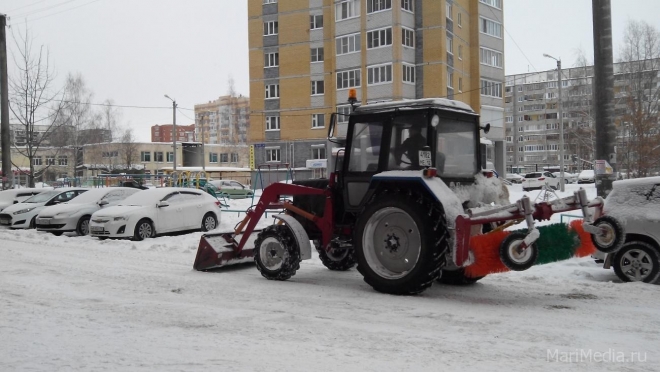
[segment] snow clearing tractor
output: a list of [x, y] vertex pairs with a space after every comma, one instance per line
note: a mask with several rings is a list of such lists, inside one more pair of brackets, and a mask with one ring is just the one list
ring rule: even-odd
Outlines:
[[[525, 270], [532, 266], [538, 254], [534, 242], [539, 236], [533, 220], [547, 219], [555, 212], [598, 206], [600, 201], [589, 202], [583, 189], [571, 197], [533, 205], [526, 196], [511, 205], [506, 187], [490, 172], [482, 173], [481, 130], [488, 131], [490, 125], [480, 126], [478, 115], [465, 103], [444, 99], [422, 99], [357, 106], [347, 117], [332, 114], [328, 136], [332, 155], [328, 162], [329, 179], [315, 179], [273, 184], [264, 189], [258, 203], [246, 211], [246, 217], [230, 232], [206, 234], [202, 237], [194, 264], [195, 270], [206, 270], [253, 260], [263, 276], [271, 280], [288, 280], [299, 270], [301, 260], [310, 259], [313, 244], [322, 263], [330, 270], [347, 270], [356, 265], [366, 282], [378, 291], [393, 294], [413, 294], [422, 292], [438, 280], [453, 283], [468, 283], [480, 279], [467, 277], [463, 271], [474, 259], [469, 247], [470, 237], [489, 229], [502, 229], [521, 221], [527, 221], [527, 233], [511, 233], [499, 248], [500, 259], [511, 270]], [[284, 213], [274, 215], [276, 223], [260, 230], [255, 229], [264, 212], [281, 208]], [[285, 200], [283, 196], [292, 196], [292, 201]]]

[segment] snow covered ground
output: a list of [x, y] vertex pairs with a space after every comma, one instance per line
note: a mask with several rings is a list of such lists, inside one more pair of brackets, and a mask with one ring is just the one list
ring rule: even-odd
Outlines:
[[[0, 230], [0, 371], [8, 371], [402, 371], [464, 371], [559, 370], [636, 371], [660, 370], [660, 285], [622, 284], [611, 270], [604, 270], [587, 257], [536, 267], [524, 272], [491, 275], [470, 288], [436, 285], [419, 296], [389, 296], [372, 291], [356, 270], [335, 273], [325, 269], [317, 257], [303, 262], [297, 274], [287, 282], [267, 281], [251, 264], [209, 272], [198, 272], [191, 269], [201, 233], [154, 238], [142, 242], [98, 240], [87, 237], [55, 236], [40, 232]], [[240, 217], [227, 213], [222, 216], [221, 230], [232, 228]], [[520, 184], [512, 187], [511, 200], [521, 196]], [[244, 209], [249, 200], [232, 201], [233, 208]], [[592, 198], [596, 193], [592, 185], [586, 185]], [[567, 195], [579, 186], [569, 184]], [[538, 191], [527, 194], [534, 199]]]

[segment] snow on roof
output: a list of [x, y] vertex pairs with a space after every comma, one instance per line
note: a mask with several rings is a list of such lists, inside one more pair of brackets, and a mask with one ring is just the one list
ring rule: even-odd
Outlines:
[[614, 182], [613, 185], [614, 188], [622, 188], [634, 186], [651, 185], [656, 184], [660, 184], [660, 176], [656, 176], [654, 177], [649, 177], [633, 179], [619, 180]]
[[356, 107], [355, 111], [358, 112], [364, 111], [381, 110], [399, 108], [427, 106], [439, 107], [445, 109], [476, 114], [472, 108], [464, 102], [446, 99], [444, 98], [423, 98], [425, 99], [406, 100], [385, 102], [372, 104]]

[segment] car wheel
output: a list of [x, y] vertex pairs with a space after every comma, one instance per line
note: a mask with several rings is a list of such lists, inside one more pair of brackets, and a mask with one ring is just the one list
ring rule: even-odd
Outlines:
[[612, 265], [617, 276], [624, 282], [629, 282], [640, 281], [646, 283], [652, 283], [657, 280], [660, 272], [660, 256], [656, 248], [647, 243], [639, 241], [634, 241], [624, 244], [615, 255]]
[[146, 219], [142, 219], [136, 224], [133, 239], [139, 241], [155, 236], [154, 231], [153, 225], [150, 221]]
[[76, 230], [76, 233], [80, 236], [84, 236], [89, 234], [89, 228], [90, 216], [86, 215], [88, 216], [83, 216], [78, 222]]
[[218, 225], [216, 216], [212, 213], [208, 212], [210, 213], [205, 214], [202, 220], [201, 227], [201, 231], [205, 232], [209, 231], [214, 230], [217, 226]]
[[35, 229], [36, 227], [36, 217], [37, 216], [33, 217], [29, 224], [28, 229]]

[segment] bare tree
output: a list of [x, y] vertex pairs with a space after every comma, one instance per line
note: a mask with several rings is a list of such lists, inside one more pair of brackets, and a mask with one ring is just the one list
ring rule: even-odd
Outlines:
[[660, 129], [658, 121], [658, 112], [660, 100], [660, 91], [658, 87], [658, 73], [660, 69], [660, 32], [653, 26], [643, 21], [629, 21], [626, 26], [623, 45], [619, 56], [620, 68], [620, 74], [615, 79], [615, 94], [622, 97], [623, 105], [621, 109], [623, 116], [620, 129], [622, 140], [618, 146], [622, 148], [618, 152], [620, 157], [619, 162], [629, 175], [632, 173], [641, 178], [650, 175], [652, 170], [660, 165]]
[[132, 128], [127, 128], [123, 133], [121, 139], [121, 156], [126, 170], [131, 169], [135, 163], [137, 159], [138, 153], [138, 147]]
[[[587, 57], [584, 49], [580, 48], [575, 50], [575, 60], [573, 74], [570, 78], [577, 77], [577, 79], [568, 79], [569, 76], [562, 77], [567, 81], [571, 81], [572, 85], [565, 87], [566, 100], [564, 102], [564, 112], [568, 120], [568, 127], [565, 127], [565, 132], [567, 136], [567, 143], [568, 147], [577, 158], [589, 161], [594, 159], [596, 139], [595, 134], [595, 128], [592, 110], [592, 99], [593, 95], [592, 88], [593, 63]], [[578, 159], [578, 169], [583, 169], [584, 163]]]
[[109, 131], [110, 135], [109, 141], [114, 141], [118, 137], [117, 132], [119, 129], [119, 120], [121, 116], [120, 112], [118, 110], [114, 105], [114, 101], [110, 99], [106, 99], [103, 103], [103, 107], [99, 115], [98, 123], [100, 124], [99, 128]]
[[14, 143], [16, 151], [27, 158], [29, 164], [28, 183], [30, 187], [34, 187], [35, 178], [48, 169], [52, 164], [47, 164], [37, 171], [34, 166], [41, 162], [40, 150], [48, 145], [51, 135], [61, 122], [60, 117], [65, 104], [64, 98], [66, 90], [54, 87], [54, 73], [50, 68], [48, 50], [42, 46], [35, 51], [27, 29], [24, 35], [14, 36], [14, 43], [18, 52], [12, 56], [18, 72], [9, 79], [10, 92], [9, 97], [9, 105], [11, 113], [19, 124], [26, 138], [25, 146], [18, 146]]

